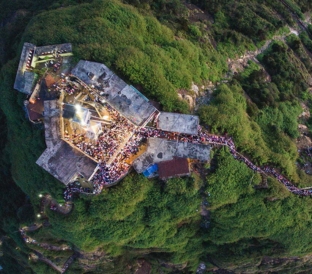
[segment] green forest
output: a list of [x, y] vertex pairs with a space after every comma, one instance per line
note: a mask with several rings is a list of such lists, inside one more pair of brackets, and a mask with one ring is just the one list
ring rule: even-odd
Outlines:
[[[217, 146], [213, 148], [211, 161], [200, 166], [202, 172], [164, 182], [157, 179], [148, 179], [133, 172], [116, 185], [95, 196], [80, 195], [74, 198], [72, 211], [68, 214], [61, 214], [44, 207], [45, 217], [37, 217], [43, 206], [39, 194], [50, 195], [59, 203], [64, 203], [63, 197], [64, 185], [34, 163], [45, 149], [44, 126], [31, 124], [25, 115], [24, 106], [25, 95], [13, 89], [19, 59], [24, 42], [42, 45], [72, 42], [75, 61], [82, 59], [103, 63], [126, 81], [139, 89], [148, 98], [159, 102], [161, 110], [182, 113], [192, 113], [199, 116], [201, 125], [213, 134], [232, 136], [238, 151], [260, 166], [272, 166], [300, 187], [312, 187], [312, 178], [305, 168], [312, 165], [312, 158], [297, 144], [301, 136], [312, 138], [312, 118], [300, 114], [312, 111], [312, 28], [311, 21], [312, 3], [308, 0], [262, 1], [250, 0], [191, 0], [187, 2], [176, 0], [53, 0], [0, 0], [0, 62], [1, 66], [0, 77], [0, 259], [1, 273], [60, 273], [44, 262], [33, 258], [41, 254], [58, 265], [64, 264], [69, 256], [77, 256], [65, 273], [135, 273], [139, 260], [147, 261], [150, 273], [195, 273], [202, 262], [206, 267], [201, 273], [311, 273], [312, 233], [312, 198], [292, 194], [273, 177], [264, 178], [233, 157], [227, 148]], [[178, 90], [195, 97], [191, 87], [194, 82], [203, 94], [207, 88], [208, 100], [194, 110], [178, 94]], [[43, 227], [26, 234], [38, 243], [70, 247], [65, 250], [57, 251], [24, 241], [19, 229], [36, 223]], [[307, 129], [304, 135], [298, 128], [299, 123]], [[201, 210], [208, 211], [208, 218], [201, 217]]]

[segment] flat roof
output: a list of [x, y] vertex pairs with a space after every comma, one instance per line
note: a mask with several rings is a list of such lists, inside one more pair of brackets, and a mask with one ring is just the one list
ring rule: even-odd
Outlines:
[[200, 161], [208, 161], [210, 157], [210, 151], [211, 147], [208, 145], [198, 144], [186, 142], [169, 141], [165, 139], [157, 138], [148, 138], [148, 144], [147, 151], [140, 155], [133, 163], [133, 167], [138, 173], [142, 173], [144, 171], [153, 164], [174, 159], [174, 157], [187, 158], [196, 159]]
[[34, 74], [32, 72], [28, 72], [28, 74], [26, 73], [26, 65], [29, 52], [35, 48], [35, 45], [34, 45], [30, 43], [24, 43], [22, 51], [16, 76], [14, 84], [14, 89], [15, 89], [23, 93], [30, 94], [31, 92], [28, 87], [25, 91], [26, 78], [24, 77], [27, 76], [28, 80], [32, 80], [29, 78], [31, 78], [30, 74]]
[[57, 51], [72, 52], [72, 47], [71, 43], [65, 43], [63, 44], [48, 45], [37, 47], [35, 49], [35, 55], [39, 56], [45, 54], [47, 54], [47, 52], [52, 52], [56, 50]]
[[94, 171], [97, 166], [97, 163], [82, 153], [75, 149], [65, 142], [59, 139], [59, 142], [54, 146], [46, 149], [38, 159], [36, 162], [37, 164], [48, 172], [57, 179], [66, 185], [71, 182], [80, 174], [84, 176], [87, 180], [92, 175]]
[[58, 104], [56, 100], [51, 100], [47, 101], [44, 101], [44, 117], [45, 137], [45, 141], [48, 148], [51, 147], [55, 146], [59, 141], [61, 137], [60, 120], [60, 110]]
[[163, 180], [178, 176], [182, 176], [189, 175], [190, 173], [189, 163], [187, 158], [174, 158], [174, 159], [166, 161], [161, 161], [163, 162], [158, 163], [158, 170], [159, 178]]
[[71, 74], [77, 77], [89, 86], [93, 85], [95, 89], [100, 90], [98, 91], [103, 92], [109, 96], [114, 97], [114, 94], [122, 90], [127, 84], [103, 64], [97, 62], [93, 62], [84, 60], [80, 60], [76, 66], [75, 66], [71, 72]]
[[132, 86], [128, 85], [110, 101], [109, 102], [112, 106], [130, 121], [137, 125], [141, 125], [157, 110], [153, 105], [149, 103], [147, 98]]
[[151, 116], [156, 110], [156, 109], [149, 101], [146, 97], [132, 86], [128, 85], [120, 78], [103, 64], [99, 63], [81, 60], [72, 71], [72, 75], [76, 76], [88, 85], [93, 87], [98, 91], [97, 95], [101, 98], [102, 102], [106, 102], [116, 109], [118, 111], [126, 118], [136, 125], [143, 125]]
[[31, 94], [32, 93], [35, 81], [36, 75], [34, 72], [26, 71], [25, 70], [24, 77], [24, 89], [23, 87], [24, 93], [29, 94]]
[[157, 124], [157, 128], [166, 131], [182, 133], [194, 135], [197, 135], [198, 133], [199, 117], [194, 115], [181, 114], [177, 113], [161, 112], [159, 116], [158, 117]]

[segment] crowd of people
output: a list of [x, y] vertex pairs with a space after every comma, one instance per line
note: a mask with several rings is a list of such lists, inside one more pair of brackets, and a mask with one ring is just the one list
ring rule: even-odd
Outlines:
[[[96, 194], [100, 193], [104, 186], [114, 184], [124, 177], [128, 172], [131, 166], [125, 161], [130, 157], [138, 152], [138, 148], [142, 142], [148, 138], [155, 137], [184, 142], [223, 145], [229, 147], [229, 149], [234, 158], [245, 163], [247, 166], [255, 172], [272, 175], [280, 182], [285, 185], [288, 190], [295, 194], [306, 196], [312, 194], [309, 190], [300, 189], [294, 186], [291, 182], [281, 175], [274, 169], [269, 167], [261, 168], [252, 163], [251, 161], [236, 151], [235, 145], [231, 137], [227, 136], [219, 136], [210, 134], [199, 126], [198, 131], [198, 135], [193, 135], [181, 134], [163, 131], [155, 128], [149, 127], [141, 128], [135, 131], [134, 127], [124, 118], [119, 115], [115, 110], [111, 109], [110, 112], [118, 122], [101, 135], [96, 146], [85, 145], [85, 147], [78, 147], [94, 158], [96, 154], [100, 155], [104, 155], [98, 166], [98, 169], [92, 180], [94, 188], [93, 193]], [[130, 132], [134, 131], [132, 138], [126, 143], [124, 147], [120, 149], [120, 153], [116, 157], [111, 164], [107, 164], [107, 161], [116, 150], [121, 141], [124, 136], [125, 132]], [[71, 198], [71, 197], [67, 192], [66, 199]]]
[[111, 119], [111, 123], [107, 124], [102, 123], [102, 128], [100, 133], [97, 139], [91, 140], [87, 138], [86, 133], [82, 134], [78, 134], [74, 133], [70, 135], [66, 130], [64, 137], [66, 141], [70, 142], [82, 151], [90, 156], [100, 163], [105, 163], [113, 156], [125, 139], [134, 133], [135, 129], [134, 125], [132, 124], [111, 107], [107, 105], [106, 109], [108, 112]]
[[93, 178], [92, 181], [94, 185], [94, 193], [100, 193], [104, 186], [115, 183], [125, 176], [130, 169], [130, 165], [125, 162], [130, 156], [138, 152], [138, 148], [142, 142], [142, 141], [152, 137], [161, 138], [185, 142], [209, 144], [225, 145], [229, 147], [231, 152], [235, 158], [244, 162], [250, 168], [257, 172], [261, 172], [260, 168], [256, 166], [246, 158], [240, 155], [236, 152], [235, 145], [231, 137], [212, 135], [203, 130], [199, 127], [199, 135], [193, 135], [181, 134], [163, 131], [155, 128], [146, 127], [138, 129], [133, 136], [121, 151], [112, 164], [108, 166], [106, 163], [102, 163], [99, 167], [97, 172]]
[[172, 133], [165, 132], [155, 129], [146, 129], [148, 128], [141, 129], [142, 136], [146, 138], [150, 137], [154, 137], [167, 138], [171, 136], [172, 139], [186, 142], [223, 145], [228, 146], [230, 151], [234, 158], [243, 162], [251, 169], [256, 172], [272, 175], [274, 177], [281, 183], [284, 184], [287, 189], [293, 193], [298, 195], [307, 196], [312, 195], [311, 190], [301, 189], [295, 186], [286, 178], [277, 172], [274, 168], [268, 167], [263, 168], [259, 167], [254, 164], [248, 159], [236, 151], [236, 148], [232, 138], [227, 136], [222, 136], [212, 135], [205, 131], [199, 126], [198, 135], [193, 135], [177, 134], [172, 137]]
[[280, 174], [273, 168], [271, 167], [266, 166], [262, 168], [266, 173], [270, 174], [273, 176], [281, 183], [290, 191], [295, 194], [303, 196], [308, 196], [312, 195], [312, 194], [311, 190], [307, 190], [298, 188], [291, 183], [290, 181]]
[[60, 92], [63, 91], [68, 95], [72, 95], [77, 92], [79, 92], [80, 88], [79, 86], [74, 84], [71, 82], [70, 82], [64, 78], [66, 76], [61, 74], [61, 79], [60, 79], [51, 86], [51, 89], [54, 91]]
[[[90, 193], [90, 189], [88, 188], [84, 188], [77, 182], [73, 182], [68, 184], [64, 192], [64, 200], [67, 201], [71, 201], [73, 199], [73, 195], [76, 193], [83, 193], [88, 194]], [[53, 208], [52, 210], [56, 210], [57, 208], [56, 206], [55, 209]]]
[[138, 148], [143, 140], [142, 134], [141, 136], [137, 131], [132, 137], [126, 144], [114, 160], [110, 165], [103, 163], [99, 166], [98, 170], [92, 179], [92, 182], [94, 186], [94, 190], [93, 193], [96, 194], [100, 193], [104, 186], [112, 184], [117, 182], [125, 176], [129, 171], [131, 166], [125, 161], [138, 152]]

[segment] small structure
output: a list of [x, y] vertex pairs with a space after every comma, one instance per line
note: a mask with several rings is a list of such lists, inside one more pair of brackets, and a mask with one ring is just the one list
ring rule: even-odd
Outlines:
[[164, 161], [172, 160], [176, 157], [183, 158], [188, 158], [198, 160], [204, 162], [209, 160], [211, 147], [207, 145], [185, 142], [169, 141], [165, 139], [155, 138], [149, 138], [147, 151], [140, 155], [133, 163], [133, 167], [138, 173], [142, 173], [152, 165]]
[[52, 53], [57, 53], [62, 56], [63, 55], [67, 55], [72, 52], [72, 47], [71, 43], [66, 43], [62, 44], [48, 45], [45, 46], [35, 47], [35, 55], [39, 57], [39, 58], [42, 56], [48, 56], [54, 54]]
[[37, 164], [48, 172], [57, 179], [66, 185], [76, 179], [80, 175], [89, 180], [97, 166], [96, 162], [79, 151], [70, 146], [69, 144], [61, 140], [54, 146], [46, 149], [39, 158], [36, 162]]
[[138, 126], [142, 126], [146, 125], [152, 116], [157, 110], [149, 101], [147, 98], [132, 86], [128, 85], [103, 64], [99, 63], [81, 60], [72, 71], [72, 75], [76, 77], [88, 85], [88, 86], [97, 91], [97, 96], [102, 103], [106, 102], [134, 124]]
[[18, 68], [14, 84], [14, 89], [15, 89], [21, 92], [29, 95], [32, 91], [29, 87], [32, 83], [35, 77], [35, 75], [33, 72], [27, 71], [30, 67], [30, 66], [33, 56], [35, 45], [34, 45], [30, 43], [24, 43]]
[[174, 158], [174, 159], [158, 163], [158, 170], [159, 178], [163, 180], [167, 180], [174, 177], [188, 176], [190, 173], [189, 163], [187, 158]]
[[194, 135], [198, 135], [198, 130], [199, 120], [198, 116], [192, 115], [183, 114], [175, 113], [161, 112], [158, 117], [157, 124], [157, 128], [166, 131], [182, 133]]
[[92, 140], [93, 139], [97, 139], [100, 133], [102, 133], [102, 128], [101, 123], [93, 120], [91, 120], [90, 123], [86, 129], [86, 136], [87, 138]]
[[36, 67], [36, 62], [42, 59], [43, 61], [47, 58], [52, 57], [56, 54], [61, 55], [59, 56], [66, 55], [71, 55], [72, 49], [72, 45], [69, 43], [56, 45], [52, 45], [37, 47], [33, 44], [29, 43], [24, 43], [19, 64], [14, 84], [14, 89], [26, 94], [29, 95], [33, 92], [33, 90], [37, 76], [32, 70]]

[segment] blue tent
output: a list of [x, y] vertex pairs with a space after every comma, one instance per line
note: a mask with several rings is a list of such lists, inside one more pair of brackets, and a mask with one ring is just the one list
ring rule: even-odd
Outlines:
[[156, 164], [154, 164], [152, 165], [146, 169], [143, 173], [143, 174], [145, 177], [149, 177], [154, 173], [158, 171], [158, 165]]

